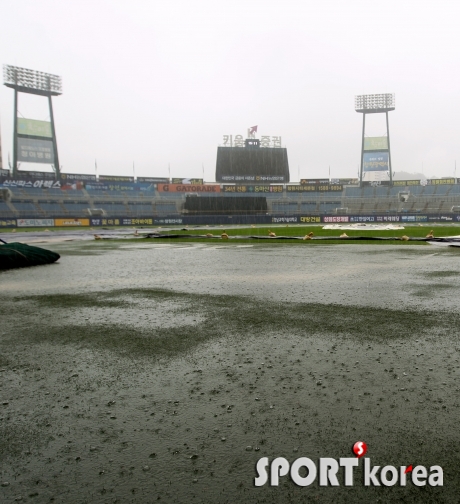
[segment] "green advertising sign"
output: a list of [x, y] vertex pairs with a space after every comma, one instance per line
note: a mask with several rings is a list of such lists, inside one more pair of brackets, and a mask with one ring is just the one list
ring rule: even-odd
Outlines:
[[383, 136], [385, 137], [365, 137], [364, 140], [364, 149], [365, 151], [388, 150], [388, 141], [387, 137]]
[[35, 120], [22, 118], [17, 118], [17, 133], [20, 135], [35, 136], [39, 137], [52, 138], [51, 123], [46, 121]]

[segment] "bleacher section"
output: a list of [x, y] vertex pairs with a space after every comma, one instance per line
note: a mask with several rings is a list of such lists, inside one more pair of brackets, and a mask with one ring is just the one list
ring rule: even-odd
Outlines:
[[[431, 185], [417, 185], [412, 182], [406, 185], [384, 186], [343, 186], [343, 190], [333, 191], [300, 190], [298, 185], [287, 190], [286, 186], [256, 187], [245, 188], [214, 185], [213, 193], [208, 193], [207, 186], [203, 185], [200, 193], [179, 192], [151, 189], [141, 190], [101, 189], [96, 188], [80, 189], [68, 189], [33, 187], [8, 187], [8, 199], [0, 193], [0, 219], [76, 219], [94, 216], [119, 219], [128, 218], [139, 219], [159, 217], [176, 218], [193, 215], [224, 215], [303, 216], [331, 216], [335, 215], [366, 216], [400, 216], [395, 220], [404, 220], [403, 216], [419, 216], [423, 222], [423, 216], [450, 215], [453, 206], [460, 206], [460, 183], [449, 183], [439, 180]], [[455, 213], [453, 220], [458, 220]]]

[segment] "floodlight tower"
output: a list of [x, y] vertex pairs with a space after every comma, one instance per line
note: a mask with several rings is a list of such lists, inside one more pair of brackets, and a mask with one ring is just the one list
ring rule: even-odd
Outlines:
[[[361, 155], [360, 180], [360, 184], [362, 183], [364, 155], [366, 150], [375, 153], [388, 153], [388, 166], [390, 177], [390, 185], [392, 182], [392, 171], [389, 129], [388, 112], [395, 110], [395, 97], [394, 93], [388, 93], [386, 94], [381, 94], [361, 95], [355, 96], [355, 111], [363, 114], [362, 144]], [[387, 145], [376, 145], [365, 150], [365, 115], [371, 113], [385, 113], [386, 118], [387, 140]]]
[[[62, 95], [62, 80], [60, 76], [9, 65], [3, 65], [4, 86], [14, 89], [14, 123], [13, 146], [13, 177], [18, 176], [18, 161], [53, 164], [56, 177], [60, 179], [60, 172], [51, 96]], [[21, 123], [21, 130], [18, 132], [18, 96], [19, 92], [48, 97], [48, 101], [50, 117], [50, 123], [38, 121], [23, 119]]]

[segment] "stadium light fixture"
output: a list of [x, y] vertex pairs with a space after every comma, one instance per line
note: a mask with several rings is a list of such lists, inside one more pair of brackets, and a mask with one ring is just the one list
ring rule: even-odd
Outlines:
[[3, 71], [4, 85], [11, 88], [16, 89], [20, 92], [50, 96], [62, 95], [62, 78], [59, 76], [15, 66], [9, 65], [3, 65]]
[[359, 95], [355, 96], [355, 111], [362, 113], [377, 113], [386, 112], [390, 111], [395, 110], [395, 93], [387, 93], [385, 94], [381, 94]]

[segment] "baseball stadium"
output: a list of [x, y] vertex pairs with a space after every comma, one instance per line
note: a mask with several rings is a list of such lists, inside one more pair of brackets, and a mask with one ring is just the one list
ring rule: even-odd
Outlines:
[[[216, 152], [215, 182], [201, 178], [143, 177], [62, 172], [59, 160], [51, 100], [62, 93], [60, 77], [6, 65], [4, 84], [18, 93], [36, 94], [49, 100], [50, 121], [18, 117], [15, 104], [12, 163], [0, 170], [0, 266], [7, 264], [1, 252], [8, 250], [19, 263], [0, 272], [0, 496], [1, 502], [118, 503], [270, 503], [313, 502], [354, 504], [358, 502], [459, 503], [460, 488], [458, 442], [460, 350], [459, 275], [460, 178], [395, 180], [391, 157], [388, 115], [394, 108], [394, 94], [356, 96], [354, 109], [363, 116], [359, 177], [291, 180], [288, 154], [279, 137], [257, 137], [257, 127], [249, 127], [246, 138], [226, 136]], [[381, 114], [386, 118], [387, 135], [370, 138], [364, 133], [367, 114]], [[54, 254], [46, 264], [39, 258], [33, 263], [28, 250]], [[42, 170], [23, 169], [33, 163]]]

